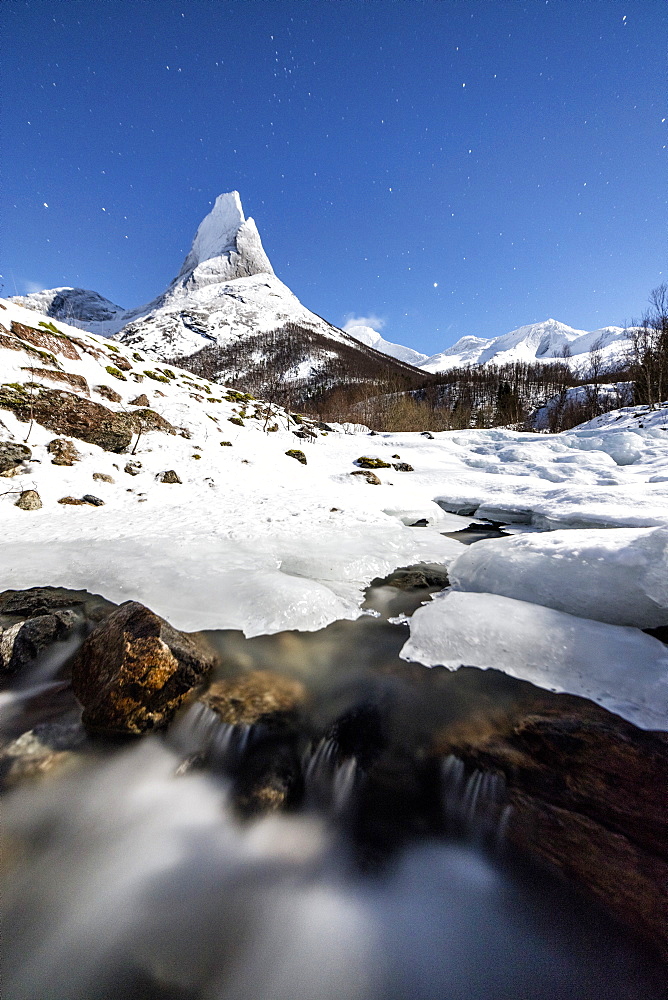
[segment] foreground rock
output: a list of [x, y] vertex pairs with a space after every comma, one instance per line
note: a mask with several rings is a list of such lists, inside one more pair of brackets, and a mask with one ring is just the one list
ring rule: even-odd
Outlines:
[[26, 621], [20, 621], [4, 629], [0, 628], [0, 674], [13, 674], [35, 659], [45, 649], [54, 642], [66, 638], [77, 623], [77, 618], [73, 611], [64, 609], [33, 617]]
[[506, 836], [518, 847], [560, 869], [574, 881], [584, 886], [637, 932], [653, 942], [664, 958], [668, 957], [668, 738], [667, 734], [643, 731], [587, 701], [567, 695], [553, 696], [536, 695], [525, 709], [472, 743], [461, 737], [446, 747], [476, 768], [504, 774], [512, 807]]
[[124, 604], [101, 623], [85, 641], [73, 663], [72, 682], [74, 693], [84, 707], [83, 722], [89, 730], [109, 733], [128, 734], [141, 734], [163, 726], [168, 723], [189, 692], [202, 680], [213, 664], [213, 654], [194, 638], [174, 629], [164, 620], [139, 603], [130, 601]]
[[299, 708], [306, 700], [306, 689], [300, 681], [267, 671], [255, 670], [248, 674], [233, 679], [214, 682], [200, 700], [216, 712], [223, 722], [232, 725], [276, 725], [295, 720]]
[[27, 779], [39, 779], [61, 773], [78, 765], [85, 758], [81, 751], [87, 737], [80, 724], [42, 723], [23, 734], [3, 748], [0, 754], [0, 788], [5, 789], [13, 787]]
[[15, 506], [27, 511], [40, 510], [43, 505], [40, 497], [37, 491], [30, 489], [21, 492], [15, 504]]

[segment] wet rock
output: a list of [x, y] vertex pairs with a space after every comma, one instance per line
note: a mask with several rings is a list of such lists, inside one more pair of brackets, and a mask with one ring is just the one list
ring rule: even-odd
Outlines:
[[307, 460], [305, 455], [303, 451], [298, 449], [290, 449], [285, 452], [286, 456], [293, 458], [305, 466], [307, 464]]
[[213, 664], [213, 655], [199, 640], [174, 629], [164, 620], [139, 603], [130, 601], [122, 605], [95, 628], [85, 641], [72, 665], [72, 684], [75, 695], [83, 706], [83, 722], [89, 730], [111, 733], [141, 734], [166, 725], [191, 690], [200, 683]]
[[361, 469], [368, 469], [391, 468], [391, 464], [381, 459], [363, 456], [356, 460], [354, 464], [358, 465]]
[[83, 458], [74, 445], [72, 441], [65, 438], [55, 438], [47, 446], [47, 450], [52, 456], [52, 464], [60, 466], [72, 466], [75, 462], [79, 461]]
[[[14, 674], [33, 660], [50, 644], [67, 636], [76, 625], [78, 620], [76, 614], [70, 610], [59, 610], [52, 613], [29, 618], [28, 620], [19, 622], [0, 632], [0, 672], [7, 674]], [[6, 613], [5, 607], [2, 613]]]
[[0, 754], [0, 788], [5, 789], [13, 787], [25, 780], [36, 779], [59, 774], [75, 766], [83, 760], [81, 749], [87, 736], [81, 724], [43, 723], [29, 730], [3, 748]]
[[142, 470], [142, 463], [137, 460], [127, 462], [124, 468], [124, 472], [132, 476], [136, 476], [140, 474]]
[[270, 671], [255, 670], [240, 677], [214, 682], [200, 700], [219, 715], [222, 721], [231, 725], [254, 725], [260, 723], [266, 726], [284, 725], [294, 720], [299, 709], [306, 700], [306, 689], [301, 682]]
[[357, 470], [350, 473], [352, 476], [356, 476], [364, 478], [367, 483], [371, 485], [381, 485], [381, 481], [378, 476], [374, 473], [368, 470]]
[[390, 586], [404, 591], [419, 588], [436, 588], [443, 589], [449, 585], [448, 573], [444, 567], [434, 564], [419, 564], [409, 567], [399, 568], [384, 578], [376, 578], [370, 586]]
[[113, 477], [105, 473], [97, 472], [92, 473], [92, 478], [97, 481], [113, 484], [115, 481]]
[[105, 385], [98, 385], [93, 387], [93, 390], [111, 402], [118, 403], [122, 401], [122, 396], [112, 388]]
[[520, 848], [553, 865], [594, 894], [621, 919], [652, 942], [668, 958], [668, 898], [665, 894], [668, 864], [668, 734], [642, 731], [594, 704], [569, 695], [535, 694], [530, 704], [476, 742], [461, 745], [454, 751], [478, 767], [503, 773], [513, 808], [507, 837]]
[[180, 484], [183, 482], [174, 470], [166, 470], [158, 474], [157, 479], [158, 482], [169, 484]]
[[41, 509], [42, 505], [41, 499], [37, 491], [33, 490], [23, 490], [15, 504], [15, 505], [21, 509], [29, 511]]
[[12, 442], [0, 442], [0, 475], [4, 476], [13, 475], [14, 471], [24, 463], [30, 460], [32, 454], [31, 449], [25, 445]]
[[413, 472], [414, 468], [408, 463], [404, 462], [393, 463], [392, 467], [395, 471], [402, 472]]
[[36, 587], [20, 591], [8, 590], [0, 593], [0, 615], [21, 615], [24, 619], [51, 613], [55, 610], [83, 605], [84, 601], [79, 592], [68, 592], [60, 588]]
[[130, 400], [130, 405], [142, 407], [147, 407], [151, 404], [145, 392]]

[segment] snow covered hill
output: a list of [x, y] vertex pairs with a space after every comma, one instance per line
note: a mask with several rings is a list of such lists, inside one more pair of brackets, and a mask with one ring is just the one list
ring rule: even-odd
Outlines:
[[164, 361], [180, 364], [210, 378], [244, 381], [259, 392], [288, 395], [300, 401], [315, 390], [331, 389], [342, 383], [383, 383], [390, 380], [409, 386], [424, 380], [406, 359], [383, 353], [377, 344], [366, 345], [308, 310], [276, 276], [264, 250], [254, 220], [245, 218], [238, 191], [220, 195], [198, 228], [191, 247], [176, 277], [165, 291], [146, 305], [125, 311], [97, 294], [86, 290], [59, 288], [13, 299], [17, 303], [141, 350], [151, 351]]
[[[289, 629], [316, 630], [338, 619], [359, 617], [366, 584], [398, 567], [426, 561], [450, 567], [455, 588], [416, 613], [404, 654], [425, 664], [493, 666], [545, 686], [588, 696], [643, 727], [663, 727], [668, 713], [668, 658], [665, 645], [639, 629], [668, 626], [668, 409], [629, 408], [559, 435], [521, 433], [500, 429], [370, 435], [365, 426], [326, 426], [173, 366], [132, 346], [91, 335], [8, 301], [0, 301], [0, 472], [7, 486], [0, 493], [0, 589], [50, 585], [89, 589], [116, 601], [138, 599], [182, 629], [232, 628], [255, 636]], [[503, 521], [513, 537], [477, 542], [470, 557], [461, 542], [443, 534], [467, 527], [472, 517]]]
[[563, 361], [577, 371], [586, 371], [590, 365], [590, 352], [594, 349], [600, 352], [604, 367], [610, 367], [622, 363], [628, 348], [627, 334], [624, 328], [611, 326], [590, 332], [574, 329], [553, 319], [524, 326], [491, 340], [475, 337], [464, 337], [451, 347], [425, 360], [420, 367], [429, 372], [443, 372], [455, 367], [490, 364], [501, 365], [517, 362], [540, 362]]

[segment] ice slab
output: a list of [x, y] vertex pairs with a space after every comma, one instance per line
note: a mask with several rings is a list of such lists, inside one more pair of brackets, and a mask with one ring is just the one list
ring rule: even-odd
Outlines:
[[643, 729], [668, 730], [668, 648], [658, 640], [636, 629], [597, 622], [526, 602], [491, 594], [448, 591], [417, 610], [410, 621], [410, 637], [401, 650], [402, 658], [429, 666], [441, 665], [453, 670], [465, 665], [486, 669], [496, 669], [549, 690], [574, 694], [594, 701]]
[[465, 550], [450, 566], [449, 577], [455, 590], [496, 594], [538, 604], [571, 614], [617, 625], [652, 628], [668, 624], [668, 529], [617, 529], [591, 529], [559, 530], [547, 533], [518, 535], [511, 538], [481, 541]]

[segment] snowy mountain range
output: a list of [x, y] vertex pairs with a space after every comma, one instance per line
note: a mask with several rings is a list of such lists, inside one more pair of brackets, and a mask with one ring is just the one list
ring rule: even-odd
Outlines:
[[504, 335], [491, 339], [468, 336], [462, 338], [449, 348], [426, 359], [419, 366], [427, 371], [437, 373], [456, 367], [490, 364], [501, 365], [516, 362], [539, 362], [564, 361], [573, 368], [579, 370], [589, 368], [591, 349], [599, 350], [604, 366], [608, 367], [623, 361], [628, 346], [627, 331], [621, 327], [609, 326], [591, 332], [574, 329], [552, 318], [543, 322], [522, 326]]
[[[424, 378], [410, 363], [372, 344], [364, 343], [304, 307], [290, 289], [276, 277], [253, 219], [245, 218], [238, 191], [219, 195], [210, 213], [202, 220], [189, 251], [176, 277], [162, 294], [144, 306], [126, 311], [93, 291], [61, 287], [17, 298], [15, 302], [91, 332], [111, 338], [138, 349], [150, 351], [165, 361], [176, 362], [208, 378], [221, 378], [250, 385], [255, 391], [289, 396], [297, 402], [316, 387], [321, 392], [352, 381], [386, 385], [390, 380], [408, 389]], [[407, 356], [416, 353], [401, 349]]]
[[364, 325], [348, 326], [345, 332], [307, 309], [276, 275], [265, 252], [254, 220], [245, 218], [239, 194], [235, 191], [220, 195], [200, 226], [180, 270], [166, 290], [149, 303], [127, 311], [92, 290], [62, 287], [13, 298], [17, 303], [85, 330], [158, 355], [161, 359], [186, 366], [206, 377], [247, 382], [256, 392], [276, 392], [278, 386], [295, 400], [308, 396], [314, 389], [329, 391], [352, 382], [375, 385], [391, 382], [408, 389], [418, 385], [422, 376], [462, 366], [564, 360], [578, 372], [588, 370], [592, 347], [599, 349], [604, 367], [611, 367], [623, 360], [627, 345], [625, 329], [611, 326], [590, 332], [575, 329], [553, 319], [527, 325], [491, 340], [467, 335], [445, 350], [429, 357], [408, 347], [385, 340], [376, 330]]

